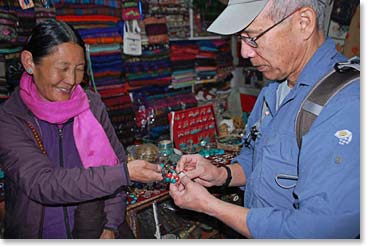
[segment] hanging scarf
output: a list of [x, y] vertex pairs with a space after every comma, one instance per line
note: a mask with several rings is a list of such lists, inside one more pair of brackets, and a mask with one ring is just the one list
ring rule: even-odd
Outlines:
[[73, 91], [70, 99], [66, 101], [60, 101], [52, 102], [42, 99], [39, 95], [32, 76], [24, 72], [20, 82], [20, 96], [27, 106], [37, 118], [53, 124], [62, 124], [74, 117], [73, 130], [75, 143], [83, 165], [86, 168], [100, 166], [113, 166], [119, 163], [118, 159], [101, 124], [96, 119], [91, 111], [87, 95], [78, 84], [74, 91]]

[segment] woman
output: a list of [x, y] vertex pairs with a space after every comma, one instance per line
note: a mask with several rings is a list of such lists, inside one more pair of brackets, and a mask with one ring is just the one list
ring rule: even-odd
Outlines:
[[77, 32], [69, 25], [60, 21], [48, 20], [37, 25], [34, 29], [21, 55], [21, 61], [25, 71], [22, 76], [19, 86], [12, 95], [0, 108], [0, 164], [5, 173], [6, 199], [5, 238], [116, 238], [119, 227], [124, 224], [126, 197], [125, 188], [129, 185], [130, 179], [142, 182], [148, 182], [162, 179], [159, 166], [138, 160], [126, 164], [125, 152], [115, 133], [104, 105], [98, 95], [88, 91], [84, 92], [80, 85], [85, 71], [86, 64], [84, 44]]

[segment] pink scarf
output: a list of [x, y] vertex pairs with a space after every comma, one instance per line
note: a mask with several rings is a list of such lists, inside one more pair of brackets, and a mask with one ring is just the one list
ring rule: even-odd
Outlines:
[[74, 90], [70, 99], [66, 101], [60, 101], [52, 102], [42, 99], [39, 95], [33, 80], [33, 77], [24, 72], [20, 82], [20, 95], [27, 106], [37, 118], [41, 119], [53, 124], [62, 124], [74, 117], [73, 130], [75, 143], [81, 159], [84, 168], [100, 166], [113, 166], [119, 163], [118, 159], [110, 143], [102, 126], [96, 119], [91, 111], [87, 95], [79, 84]]

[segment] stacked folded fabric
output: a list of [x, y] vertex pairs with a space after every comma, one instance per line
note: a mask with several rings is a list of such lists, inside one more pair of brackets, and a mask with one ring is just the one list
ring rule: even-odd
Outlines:
[[232, 71], [234, 70], [233, 57], [231, 51], [230, 43], [229, 40], [223, 39], [219, 39], [217, 40], [213, 40], [212, 43], [217, 47], [218, 51], [216, 59], [218, 68], [217, 69], [217, 77], [218, 81], [221, 81], [228, 80], [228, 78], [232, 76]]
[[187, 38], [190, 34], [189, 15], [188, 6], [188, 1], [184, 0], [176, 0], [164, 1], [149, 1], [149, 5], [147, 15], [157, 17], [165, 17], [168, 30], [168, 35], [170, 39], [181, 38]]
[[180, 88], [190, 86], [194, 84], [196, 75], [195, 70], [195, 58], [199, 51], [198, 45], [194, 42], [172, 42], [170, 46], [170, 51], [171, 55], [170, 57], [172, 65], [172, 88]]
[[124, 63], [122, 59], [121, 44], [107, 44], [99, 45], [91, 45], [89, 48], [91, 62], [92, 66], [92, 70], [95, 84], [97, 88], [105, 86], [116, 85], [120, 85], [125, 82], [124, 77]]
[[116, 87], [104, 88], [99, 89], [99, 93], [101, 96], [103, 101], [107, 107], [107, 110], [113, 126], [118, 137], [121, 142], [124, 146], [128, 146], [133, 144], [135, 140], [134, 133], [135, 129], [137, 128], [135, 122], [135, 117], [132, 105], [131, 99], [125, 88], [121, 86], [114, 86]]
[[161, 44], [168, 43], [169, 41], [168, 31], [165, 17], [158, 18], [156, 17], [148, 17], [144, 19], [143, 24], [144, 22], [145, 33], [147, 37], [150, 44]]
[[56, 17], [56, 10], [54, 5], [52, 2], [52, 0], [44, 0], [45, 3], [41, 3], [41, 1], [36, 1], [34, 4], [34, 9], [35, 13], [36, 23], [39, 23], [47, 19], [51, 19], [49, 18], [55, 19]]
[[137, 57], [133, 56], [125, 56], [125, 68], [126, 78], [128, 82], [131, 87], [152, 86], [152, 85], [161, 86], [166, 86], [170, 84], [171, 78], [171, 69], [170, 54], [169, 43], [165, 44], [157, 44], [153, 45], [149, 44], [142, 44], [142, 55]]
[[122, 31], [121, 8], [121, 1], [103, 0], [53, 0], [56, 8], [56, 17], [58, 20], [62, 20], [73, 25], [74, 28], [78, 30], [85, 43], [90, 44], [103, 44], [122, 43]]
[[196, 73], [196, 79], [198, 83], [207, 83], [216, 82], [217, 80], [217, 62], [216, 60], [218, 52], [218, 49], [214, 44], [212, 40], [206, 40], [204, 41], [198, 41], [199, 48], [199, 52], [196, 56], [196, 62], [195, 60], [196, 65], [195, 69]]
[[224, 81], [228, 79], [228, 77], [232, 76], [231, 72], [233, 69], [233, 58], [231, 53], [231, 49], [228, 40], [220, 39], [215, 39], [213, 40], [198, 41], [198, 43], [200, 50], [196, 58], [196, 65], [195, 70], [197, 75], [196, 77], [197, 83], [205, 83], [220, 82]]

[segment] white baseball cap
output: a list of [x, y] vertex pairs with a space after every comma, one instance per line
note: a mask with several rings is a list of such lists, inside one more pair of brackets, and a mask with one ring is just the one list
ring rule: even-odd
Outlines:
[[229, 0], [228, 5], [224, 10], [209, 27], [206, 31], [220, 34], [227, 35], [236, 33], [242, 30], [250, 24], [257, 16], [262, 10], [265, 6], [268, 0]]

